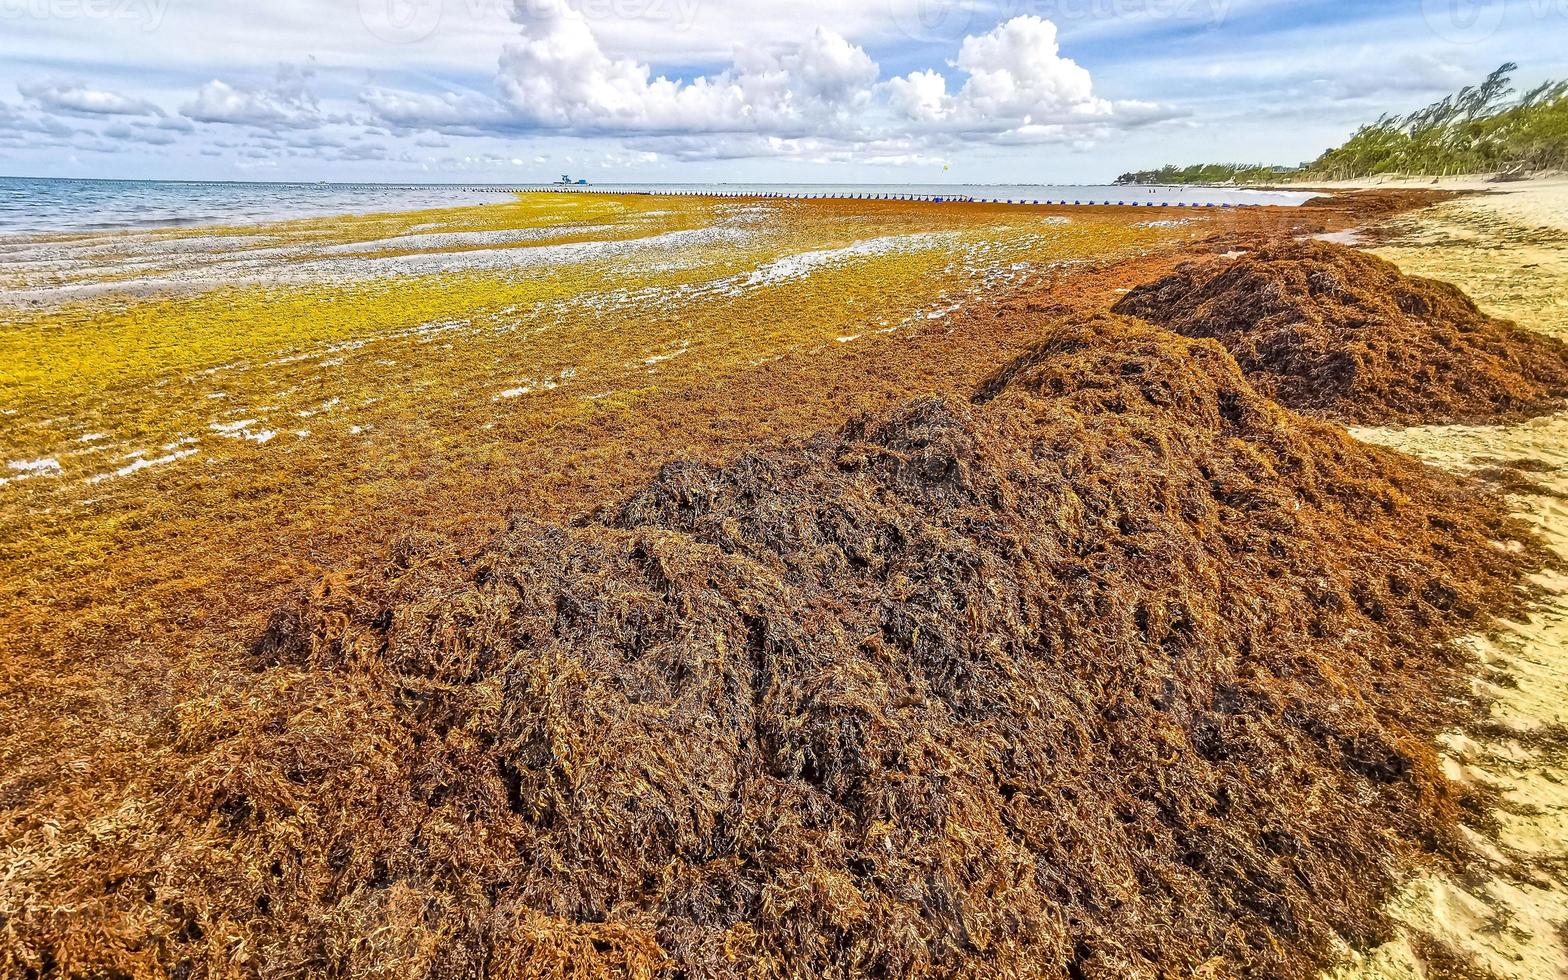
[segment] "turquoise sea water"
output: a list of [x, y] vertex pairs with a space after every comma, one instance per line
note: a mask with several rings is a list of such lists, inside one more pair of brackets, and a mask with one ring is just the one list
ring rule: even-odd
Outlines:
[[[404, 210], [482, 203], [510, 191], [535, 189], [549, 185], [506, 184], [333, 184], [82, 180], [0, 177], [0, 235], [133, 229], [255, 222], [275, 219]], [[581, 190], [639, 193], [708, 193], [819, 196], [917, 195], [973, 198], [979, 200], [1061, 201], [1090, 203], [1255, 204], [1294, 205], [1312, 194], [1238, 191], [1229, 189], [1125, 187], [1085, 185], [775, 184], [676, 184], [606, 183]]]

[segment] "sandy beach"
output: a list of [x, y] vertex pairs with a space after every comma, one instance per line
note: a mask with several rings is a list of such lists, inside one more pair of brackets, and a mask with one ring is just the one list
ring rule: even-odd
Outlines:
[[[1568, 976], [1563, 927], [1568, 920], [1568, 883], [1561, 872], [1562, 843], [1568, 836], [1568, 784], [1561, 739], [1568, 699], [1568, 580], [1554, 574], [1540, 581], [1555, 596], [1495, 642], [1477, 639], [1484, 663], [1501, 671], [1500, 677], [1475, 682], [1493, 702], [1493, 738], [1451, 737], [1444, 766], [1451, 778], [1495, 787], [1502, 794], [1498, 833], [1479, 842], [1486, 860], [1473, 881], [1434, 876], [1413, 883], [1394, 913], [1418, 936], [1434, 936], [1482, 975], [1520, 979]], [[1374, 230], [1375, 251], [1412, 274], [1442, 279], [1463, 287], [1486, 309], [1552, 336], [1568, 337], [1568, 179], [1549, 178], [1501, 185], [1478, 180], [1448, 180], [1435, 186], [1478, 194], [1411, 214]], [[1438, 466], [1467, 474], [1523, 462], [1529, 466], [1528, 486], [1508, 488], [1510, 507], [1537, 527], [1558, 554], [1568, 555], [1568, 451], [1568, 414], [1513, 425], [1354, 429], [1355, 437], [1405, 451]], [[1364, 962], [1335, 976], [1405, 978], [1426, 976], [1408, 938], [1377, 951]], [[1372, 186], [1434, 186], [1427, 181], [1382, 182]]]

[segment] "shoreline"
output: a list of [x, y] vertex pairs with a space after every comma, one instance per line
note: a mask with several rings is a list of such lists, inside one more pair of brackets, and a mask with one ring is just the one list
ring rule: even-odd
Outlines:
[[[97, 235], [199, 233], [217, 228], [305, 220], [359, 217], [466, 206], [463, 199], [437, 203], [433, 195], [460, 195], [468, 198], [536, 194], [582, 194], [747, 200], [893, 200], [927, 202], [1073, 206], [1162, 206], [1160, 201], [1111, 200], [1115, 185], [1043, 185], [801, 184], [697, 183], [693, 184], [611, 183], [578, 187], [520, 183], [490, 184], [324, 184], [280, 182], [122, 181], [79, 181], [63, 178], [0, 178], [0, 188], [6, 181], [88, 187], [117, 184], [127, 195], [148, 187], [162, 191], [253, 188], [260, 197], [291, 192], [291, 202], [278, 198], [276, 211], [254, 210], [237, 218], [219, 214], [191, 219], [185, 209], [230, 206], [232, 202], [162, 202], [156, 206], [174, 210], [155, 220], [127, 218], [110, 226], [70, 223], [26, 229], [8, 228], [0, 210], [0, 247], [42, 237], [85, 237]], [[1289, 206], [1273, 191], [1219, 190], [1212, 205], [1168, 199], [1170, 207], [1220, 207]], [[418, 202], [396, 208], [373, 204], [353, 208], [342, 205], [363, 193], [393, 198], [400, 194], [420, 196]], [[342, 198], [334, 211], [311, 207], [290, 211], [326, 193]], [[126, 204], [110, 196], [97, 203], [111, 211]], [[9, 209], [47, 206], [48, 199], [30, 204], [9, 203]], [[484, 199], [465, 203], [468, 207], [497, 202]]]
[[1127, 184], [1114, 186], [1137, 187], [1184, 187], [1265, 191], [1351, 191], [1376, 189], [1415, 190], [1435, 189], [1457, 191], [1505, 190], [1511, 187], [1524, 188], [1568, 182], [1568, 174], [1557, 172], [1546, 172], [1527, 176], [1498, 179], [1500, 174], [1472, 174], [1443, 176], [1377, 175], [1351, 179], [1286, 181], [1277, 183], [1217, 184]]

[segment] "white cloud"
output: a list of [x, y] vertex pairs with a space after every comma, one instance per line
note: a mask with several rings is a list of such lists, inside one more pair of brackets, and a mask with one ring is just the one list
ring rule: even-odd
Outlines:
[[403, 129], [432, 129], [453, 134], [512, 133], [534, 130], [573, 136], [623, 136], [678, 159], [749, 157], [822, 157], [853, 147], [904, 160], [959, 140], [1003, 143], [1096, 140], [1122, 125], [1141, 124], [1170, 114], [1148, 103], [1116, 104], [1095, 95], [1089, 72], [1060, 54], [1055, 25], [1035, 16], [1015, 17], [983, 35], [965, 37], [951, 65], [965, 78], [954, 93], [939, 70], [919, 71], [883, 82], [879, 66], [863, 48], [820, 26], [801, 41], [768, 47], [740, 46], [722, 69], [688, 78], [668, 78], [635, 58], [613, 55], [602, 45], [593, 22], [567, 0], [514, 0], [512, 16], [523, 36], [503, 49], [497, 81], [500, 101], [473, 93], [426, 94], [374, 88], [361, 98], [383, 121]]
[[68, 125], [54, 116], [0, 101], [0, 147], [9, 148], [47, 147], [54, 148], [66, 145], [75, 138], [90, 135], [86, 131]]
[[[585, 166], [644, 172], [663, 170], [669, 163], [744, 159], [824, 162], [854, 166], [938, 165], [960, 157], [1002, 160], [984, 148], [1055, 142], [1068, 147], [1102, 139], [1170, 112], [1158, 106], [1111, 101], [1098, 92], [1087, 70], [1062, 55], [1053, 23], [1036, 17], [1017, 17], [992, 27], [998, 6], [985, 2], [966, 5], [974, 19], [913, 49], [898, 11], [923, 0], [887, 0], [887, 9], [839, 9], [836, 0], [804, 0], [788, 10], [753, 0], [717, 6], [677, 0], [622, 15], [593, 0], [490, 0], [464, 5], [448, 0], [439, 32], [390, 56], [384, 42], [357, 44], [354, 22], [328, 11], [308, 40], [299, 33], [312, 19], [299, 0], [284, 0], [255, 21], [255, 50], [244, 50], [237, 35], [202, 55], [200, 74], [122, 97], [116, 84], [55, 83], [47, 97], [114, 117], [162, 103], [172, 114], [144, 116], [151, 144], [182, 147], [190, 156], [213, 146], [221, 128], [239, 133], [233, 156], [261, 150], [304, 160], [392, 159], [410, 150], [423, 165], [439, 165], [434, 149], [477, 159], [493, 152], [507, 160], [522, 146], [521, 160], [548, 146], [557, 167], [563, 146], [586, 146]], [[282, 30], [297, 32], [288, 50], [322, 52], [320, 79], [313, 62], [262, 75], [255, 62], [278, 56]], [[129, 143], [140, 128], [95, 129], [60, 138], [76, 145], [89, 138]], [[868, 48], [904, 64], [932, 67], [887, 79]], [[493, 51], [488, 91], [474, 54]], [[18, 107], [34, 117], [50, 118], [38, 98]], [[169, 38], [162, 34], [147, 43], [161, 50]]]
[[145, 145], [168, 146], [177, 142], [176, 137], [171, 133], [149, 126], [135, 126], [118, 123], [104, 128], [101, 135], [108, 139]]
[[986, 35], [965, 37], [955, 65], [970, 76], [958, 97], [962, 110], [986, 121], [1014, 121], [1025, 124], [1044, 118], [1080, 115], [1104, 115], [1112, 111], [1109, 102], [1093, 97], [1090, 73], [1071, 60], [1060, 57], [1055, 24], [1034, 16], [1021, 16], [1002, 24]]
[[584, 132], [749, 132], [799, 135], [840, 121], [848, 109], [867, 100], [880, 71], [863, 49], [820, 27], [801, 43], [777, 52], [752, 47], [740, 50], [727, 70], [686, 80], [655, 76], [650, 66], [630, 58], [613, 57], [604, 51], [587, 18], [564, 0], [518, 0], [512, 15], [524, 34], [522, 40], [508, 45], [502, 55], [498, 82], [504, 100], [520, 119], [544, 128]]
[[346, 147], [351, 141], [350, 137], [317, 130], [296, 131], [280, 141], [264, 136], [257, 138], [262, 142], [277, 142], [288, 147], [307, 150], [330, 149], [340, 149]]
[[474, 93], [425, 94], [380, 88], [371, 88], [361, 95], [361, 101], [369, 107], [386, 123], [399, 127], [462, 131], [504, 127], [515, 120], [512, 113], [494, 99]]
[[381, 144], [366, 142], [356, 142], [329, 154], [328, 158], [343, 161], [384, 161], [396, 158], [406, 160], [411, 159], [405, 155], [396, 155], [387, 147]]
[[770, 158], [817, 164], [847, 164], [877, 166], [941, 165], [947, 162], [946, 157], [927, 148], [920, 141], [904, 138], [892, 138], [865, 140], [845, 140], [822, 137], [787, 138], [752, 134], [690, 134], [649, 137], [635, 144], [641, 149], [685, 163], [695, 163]]
[[164, 114], [157, 106], [145, 100], [133, 99], [119, 93], [89, 87], [82, 82], [50, 81], [18, 84], [18, 89], [22, 96], [46, 111], [90, 115], [156, 116]]
[[[1289, 0], [1184, 0], [1180, 2], [1019, 4], [987, 0], [791, 0], [569, 0], [586, 18], [593, 50], [610, 62], [646, 66], [648, 88], [663, 74], [682, 86], [769, 73], [767, 61], [795, 58], [817, 24], [874, 57], [886, 69], [867, 97], [826, 113], [806, 103], [832, 89], [830, 48], [759, 89], [792, 93], [784, 106], [748, 92], [699, 130], [645, 129], [586, 110], [565, 122], [540, 123], [511, 104], [497, 78], [502, 48], [535, 37], [512, 19], [513, 0], [442, 0], [440, 24], [423, 40], [393, 45], [366, 20], [366, 4], [287, 0], [253, 6], [240, 18], [230, 0], [173, 4], [158, 26], [123, 15], [163, 3], [85, 4], [74, 18], [9, 18], [0, 32], [0, 124], [1, 170], [75, 173], [64, 161], [106, 125], [139, 117], [52, 109], [14, 95], [21, 84], [54, 77], [89, 80], [76, 86], [165, 107], [164, 121], [189, 127], [177, 145], [140, 152], [120, 141], [115, 159], [90, 163], [95, 175], [222, 176], [203, 151], [233, 160], [267, 133], [332, 133], [337, 145], [303, 149], [282, 164], [291, 178], [405, 176], [396, 165], [329, 164], [327, 156], [360, 132], [439, 171], [442, 156], [503, 159], [491, 172], [474, 163], [470, 173], [514, 180], [526, 173], [508, 161], [547, 154], [529, 178], [580, 168], [593, 177], [603, 151], [677, 148], [696, 165], [627, 163], [627, 169], [677, 179], [800, 179], [796, 161], [849, 159], [819, 173], [826, 179], [899, 179], [870, 161], [948, 159], [953, 180], [1098, 179], [1126, 169], [1211, 158], [1299, 160], [1331, 145], [1382, 111], [1410, 109], [1479, 78], [1505, 58], [1525, 64], [1521, 85], [1536, 83], [1560, 64], [1560, 17], [1543, 16], [1544, 2], [1510, 3], [1496, 34], [1485, 42], [1457, 46], [1435, 35], [1420, 4], [1339, 4], [1310, 17], [1295, 16]], [[1038, 108], [1051, 100], [995, 96], [995, 117], [955, 111], [971, 74], [957, 63], [966, 36], [985, 37], [1016, 13], [1046, 16], [1060, 29], [1055, 60], [1006, 67], [1014, 95], [1035, 90], [1029, 71], [1072, 57], [1092, 72], [1091, 99], [1110, 100], [1111, 113], [1056, 114]], [[291, 108], [271, 79], [274, 65], [309, 51], [320, 60], [317, 112]], [[233, 89], [224, 118], [291, 118], [262, 126], [195, 123], [175, 111], [214, 78]], [[1121, 100], [1129, 96], [1181, 104], [1188, 125], [1139, 129], [1171, 111]], [[1068, 150], [1093, 140], [1100, 151], [1092, 163], [1038, 147], [1042, 140]], [[982, 60], [988, 71], [1005, 66], [1005, 44]], [[1034, 103], [1025, 122], [1008, 102]], [[450, 142], [450, 149], [418, 146], [433, 136]], [[740, 166], [699, 161], [754, 157]], [[583, 155], [575, 165], [563, 159], [574, 146]]]
[[779, 68], [791, 72], [798, 78], [800, 91], [824, 103], [837, 105], [862, 101], [867, 97], [869, 88], [880, 76], [879, 68], [863, 49], [850, 43], [837, 34], [818, 28], [807, 42], [801, 45], [791, 56], [765, 66], [769, 69]]
[[198, 90], [194, 99], [181, 108], [182, 113], [194, 121], [265, 126], [285, 124], [293, 118], [293, 114], [265, 92], [241, 91], [221, 80], [214, 79]]
[[318, 104], [308, 85], [315, 72], [313, 65], [280, 65], [272, 85], [257, 87], [241, 87], [219, 79], [214, 79], [198, 89], [193, 99], [180, 108], [185, 117], [200, 122], [250, 126], [264, 129], [305, 128], [316, 126], [325, 121]]
[[922, 70], [891, 80], [886, 84], [890, 103], [894, 110], [908, 119], [920, 122], [931, 122], [942, 118], [949, 113], [949, 100], [946, 90], [946, 79], [939, 73], [933, 70]]
[[983, 35], [965, 37], [953, 66], [969, 76], [957, 92], [949, 95], [946, 78], [934, 71], [917, 71], [887, 83], [890, 105], [907, 119], [919, 123], [942, 124], [957, 132], [998, 134], [1004, 142], [1048, 140], [1066, 136], [1069, 124], [1114, 122], [1118, 107], [1094, 95], [1091, 74], [1072, 60], [1061, 57], [1056, 27], [1051, 22], [1028, 14], [1011, 19]]

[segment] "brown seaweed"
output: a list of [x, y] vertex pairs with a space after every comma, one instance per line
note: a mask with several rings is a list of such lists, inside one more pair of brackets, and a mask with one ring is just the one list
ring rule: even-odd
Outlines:
[[1255, 386], [1284, 405], [1322, 417], [1358, 424], [1406, 424], [1476, 422], [1527, 418], [1556, 410], [1568, 392], [1568, 345], [1484, 314], [1458, 289], [1446, 283], [1404, 275], [1392, 264], [1347, 246], [1312, 240], [1267, 242], [1241, 257], [1186, 264], [1169, 276], [1131, 291], [1115, 307], [1116, 312], [1142, 318], [1190, 337], [1216, 339], [1230, 351]]
[[412, 534], [369, 572], [325, 579], [276, 615], [254, 649], [252, 683], [182, 709], [170, 735], [188, 762], [153, 838], [151, 870], [115, 883], [153, 939], [130, 951], [83, 950], [58, 919], [9, 918], [10, 936], [47, 940], [60, 973], [116, 960], [182, 976], [613, 977], [1307, 977], [1328, 960], [1335, 936], [1365, 947], [1388, 934], [1380, 907], [1409, 859], [1459, 853], [1461, 801], [1439, 772], [1431, 737], [1471, 711], [1460, 635], [1486, 628], [1487, 610], [1514, 608], [1539, 552], [1493, 544], [1528, 536], [1478, 487], [1281, 409], [1256, 391], [1221, 347], [1108, 315], [1069, 325], [1040, 320], [1041, 342], [982, 386], [971, 403], [923, 399], [812, 438], [757, 450], [724, 467], [675, 462], [625, 503], [563, 525], [522, 518], [476, 553]]

